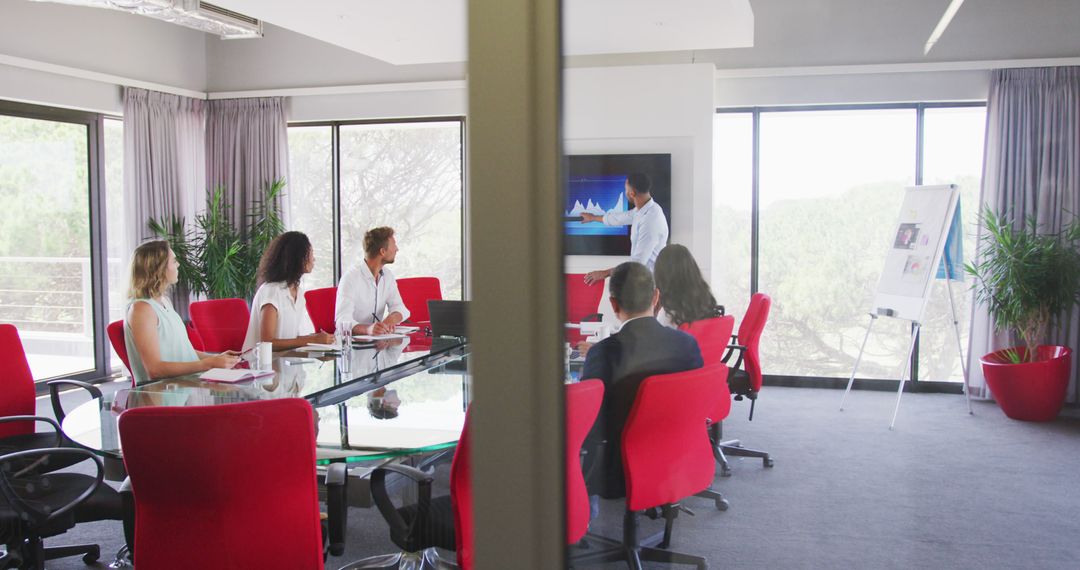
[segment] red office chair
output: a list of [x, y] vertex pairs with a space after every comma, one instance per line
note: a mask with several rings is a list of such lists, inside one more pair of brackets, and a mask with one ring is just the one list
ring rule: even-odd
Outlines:
[[231, 350], [240, 351], [243, 347], [250, 318], [250, 313], [247, 302], [242, 299], [233, 298], [202, 301], [191, 303], [189, 309], [191, 320], [203, 342], [203, 351], [216, 353]]
[[415, 277], [398, 279], [397, 284], [400, 296], [410, 314], [408, 323], [420, 325], [430, 325], [430, 316], [427, 303], [430, 300], [442, 300], [443, 298], [439, 279], [434, 277]]
[[574, 384], [567, 385], [566, 405], [566, 458], [567, 544], [578, 543], [587, 532], [590, 520], [590, 504], [581, 465], [581, 448], [597, 417], [603, 399], [604, 387], [602, 380], [591, 379]]
[[[101, 392], [95, 387], [85, 383], [71, 380], [55, 380], [48, 382], [56, 422], [47, 418], [34, 419], [36, 407], [36, 394], [35, 383], [16, 327], [9, 324], [0, 324], [0, 418], [11, 418], [0, 421], [0, 454], [17, 453], [37, 453], [38, 458], [30, 472], [39, 473], [53, 472], [83, 461], [85, 457], [77, 454], [61, 453], [47, 453], [52, 448], [73, 448], [78, 446], [61, 433], [59, 423], [63, 421], [65, 414], [60, 404], [59, 392], [61, 388], [78, 387], [87, 390], [93, 398], [101, 398]], [[120, 519], [119, 510], [112, 505], [103, 506], [94, 501], [79, 511], [86, 511], [80, 520], [100, 520], [104, 518]], [[100, 551], [96, 545], [84, 545], [67, 549], [53, 550], [44, 554], [48, 558], [81, 554], [91, 558], [90, 553]], [[53, 429], [48, 432], [36, 432], [36, 422], [49, 423]]]
[[112, 347], [114, 351], [120, 359], [131, 377], [132, 375], [127, 352], [124, 331], [124, 320], [119, 320], [110, 323], [107, 327], [107, 333]]
[[[442, 567], [430, 547], [435, 546], [456, 551], [459, 567], [468, 570], [473, 567], [473, 522], [469, 433], [470, 417], [467, 412], [464, 428], [455, 450], [450, 476], [450, 495], [431, 499], [432, 475], [408, 466], [395, 464], [378, 467], [372, 474], [372, 495], [381, 513], [390, 526], [391, 540], [406, 552], [400, 554], [373, 557], [345, 566], [340, 570], [379, 569], [397, 569], [403, 559], [424, 560], [432, 567]], [[603, 382], [594, 379], [567, 386], [566, 402], [567, 432], [566, 458], [567, 496], [567, 544], [574, 544], [581, 540], [589, 527], [590, 507], [580, 462], [581, 447], [599, 412], [604, 390]], [[385, 480], [389, 472], [404, 475], [419, 483], [419, 503], [398, 508], [390, 500]]]
[[[682, 508], [679, 502], [708, 488], [714, 476], [715, 468], [708, 433], [700, 428], [715, 408], [726, 375], [725, 368], [713, 366], [684, 372], [652, 376], [641, 382], [624, 428], [621, 442], [626, 485], [626, 509], [622, 544], [604, 539], [604, 545], [616, 545], [615, 549], [606, 549], [577, 558], [575, 564], [597, 563], [624, 560], [633, 568], [641, 569], [643, 561], [672, 564], [689, 564], [706, 569], [707, 564], [704, 558], [665, 550], [670, 546], [674, 520]], [[643, 512], [654, 512], [659, 508], [665, 520], [663, 536], [657, 548], [641, 545], [652, 543], [655, 537], [644, 540], [638, 538], [638, 517]]]
[[[728, 382], [730, 391], [738, 401], [748, 398], [751, 402], [749, 418], [752, 422], [755, 402], [762, 387], [762, 374], [759, 352], [759, 343], [771, 306], [771, 297], [762, 293], [755, 293], [752, 297], [743, 320], [739, 327], [738, 335], [733, 337], [737, 344], [730, 346], [728, 352], [723, 359], [725, 363], [729, 361], [734, 350], [739, 350], [740, 354], [735, 364], [730, 367], [734, 372]], [[770, 468], [775, 464], [768, 452], [744, 448], [739, 440], [719, 441], [721, 468], [722, 476], [730, 476], [730, 468], [726, 459], [727, 455], [762, 458], [763, 467]], [[718, 441], [721, 435], [718, 425], [713, 435]]]
[[265, 568], [320, 570], [324, 567], [316, 475], [314, 422], [311, 405], [302, 399], [292, 398], [210, 406], [136, 408], [123, 412], [118, 421], [125, 462], [135, 497], [136, 556], [139, 567], [162, 569], [186, 569], [203, 566], [222, 568]]
[[[16, 327], [9, 324], [0, 324], [0, 417], [15, 416], [34, 416], [36, 409], [36, 392], [35, 383]], [[58, 440], [55, 433], [37, 434], [33, 421], [9, 423], [0, 427], [0, 438], [4, 439], [0, 447], [4, 451], [47, 448], [61, 445], [74, 447], [65, 436]], [[93, 398], [101, 398], [101, 392], [94, 386], [74, 380], [61, 379], [47, 382], [57, 423], [64, 421], [65, 413], [60, 405], [59, 392], [61, 388], [77, 387], [87, 390]]]
[[[585, 274], [565, 274], [566, 318], [566, 323], [577, 323], [593, 321], [600, 321], [599, 307], [604, 289], [604, 282], [600, 281], [587, 285], [584, 280]], [[566, 329], [566, 340], [574, 346], [587, 337], [574, 329]]]
[[312, 290], [305, 292], [306, 308], [315, 330], [333, 334], [337, 332], [335, 320], [337, 287], [327, 287]]

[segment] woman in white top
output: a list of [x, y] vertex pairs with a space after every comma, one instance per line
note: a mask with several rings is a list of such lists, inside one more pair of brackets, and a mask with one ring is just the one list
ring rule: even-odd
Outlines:
[[245, 352], [260, 342], [271, 342], [274, 351], [294, 349], [310, 343], [332, 344], [335, 339], [331, 332], [316, 332], [306, 309], [306, 303], [300, 281], [303, 275], [311, 272], [315, 263], [313, 249], [307, 236], [301, 232], [291, 231], [282, 234], [273, 240], [261, 258], [258, 279], [260, 285], [253, 299], [251, 314], [244, 346]]

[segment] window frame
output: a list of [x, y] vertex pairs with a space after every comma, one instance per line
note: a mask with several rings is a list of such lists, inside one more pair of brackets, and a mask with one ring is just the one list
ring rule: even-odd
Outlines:
[[468, 298], [468, 288], [466, 227], [467, 187], [466, 180], [467, 172], [465, 159], [467, 155], [466, 142], [466, 117], [463, 115], [406, 117], [323, 121], [289, 121], [286, 128], [301, 127], [331, 127], [331, 171], [332, 201], [333, 283], [337, 284], [343, 272], [341, 234], [341, 159], [340, 128], [344, 126], [408, 124], [446, 122], [455, 122], [459, 124], [461, 204], [460, 232], [462, 289], [463, 297]]
[[47, 392], [47, 381], [57, 379], [70, 379], [82, 381], [99, 381], [112, 377], [112, 366], [106, 331], [108, 314], [108, 289], [106, 231], [106, 193], [104, 189], [104, 114], [10, 101], [0, 99], [0, 115], [83, 125], [87, 127], [88, 195], [91, 282], [91, 297], [94, 367], [88, 371], [34, 380], [38, 394]]
[[[923, 174], [925, 143], [925, 109], [987, 107], [987, 101], [954, 101], [950, 102], [924, 102], [849, 104], [719, 107], [715, 108], [715, 114], [750, 114], [752, 119], [751, 228], [750, 256], [751, 260], [749, 281], [751, 295], [759, 291], [760, 189], [760, 161], [761, 117], [763, 113], [869, 110], [915, 110], [916, 122], [914, 178], [916, 186], [923, 184]], [[834, 388], [841, 389], [847, 385], [847, 379], [815, 376], [763, 374], [763, 380], [769, 385], [796, 387]], [[945, 381], [918, 380], [920, 339], [916, 338], [910, 364], [912, 390], [924, 392], [962, 393], [964, 383]], [[855, 378], [852, 388], [888, 391], [897, 390], [899, 380], [895, 378]]]

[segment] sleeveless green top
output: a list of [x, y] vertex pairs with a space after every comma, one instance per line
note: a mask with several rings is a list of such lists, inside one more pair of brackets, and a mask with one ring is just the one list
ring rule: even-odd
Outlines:
[[[183, 321], [167, 301], [162, 303], [152, 299], [136, 299], [129, 302], [128, 311], [136, 303], [142, 302], [146, 303], [152, 307], [157, 318], [157, 329], [160, 357], [162, 362], [187, 362], [200, 360], [190, 341]], [[147, 372], [135, 345], [130, 324], [125, 316], [124, 331], [125, 344], [128, 353], [129, 363], [136, 385], [144, 384], [153, 381]]]

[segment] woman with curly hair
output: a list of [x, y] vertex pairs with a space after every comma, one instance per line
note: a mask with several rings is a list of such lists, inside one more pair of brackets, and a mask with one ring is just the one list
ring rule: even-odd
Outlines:
[[717, 304], [708, 283], [704, 280], [699, 267], [687, 248], [678, 244], [670, 244], [660, 251], [655, 264], [654, 275], [659, 295], [659, 312], [657, 316], [661, 323], [673, 327], [687, 323], [723, 315], [723, 308]]
[[259, 342], [271, 342], [274, 351], [293, 349], [312, 343], [332, 344], [335, 340], [331, 332], [316, 332], [306, 308], [304, 292], [300, 285], [301, 277], [314, 269], [315, 257], [309, 238], [303, 232], [289, 231], [280, 235], [271, 242], [261, 259], [258, 276], [259, 287], [251, 304], [251, 313], [243, 350], [248, 351]]

